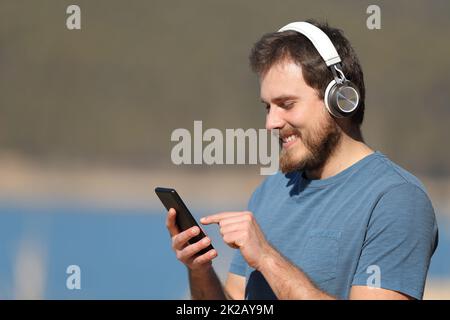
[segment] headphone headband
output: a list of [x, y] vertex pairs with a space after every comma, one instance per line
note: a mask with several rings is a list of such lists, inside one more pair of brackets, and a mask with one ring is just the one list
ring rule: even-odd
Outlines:
[[310, 23], [306, 22], [294, 22], [290, 23], [278, 30], [278, 32], [286, 31], [290, 30], [299, 32], [308, 38], [313, 44], [325, 62], [328, 67], [341, 62], [341, 60], [333, 44], [327, 35], [319, 28]]

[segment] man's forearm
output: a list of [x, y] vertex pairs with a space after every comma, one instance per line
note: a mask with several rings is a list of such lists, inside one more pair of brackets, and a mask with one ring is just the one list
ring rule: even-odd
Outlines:
[[258, 269], [267, 281], [278, 299], [291, 299], [302, 300], [335, 299], [334, 297], [324, 292], [317, 288], [304, 272], [290, 262], [278, 252], [274, 248], [270, 247], [267, 252], [263, 261]]
[[189, 270], [189, 280], [192, 300], [225, 300], [226, 298], [225, 292], [220, 281], [215, 272], [212, 266], [207, 269], [195, 271]]

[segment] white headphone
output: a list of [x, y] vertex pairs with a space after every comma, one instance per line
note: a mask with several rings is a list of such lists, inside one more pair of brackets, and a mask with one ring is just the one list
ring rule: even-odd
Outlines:
[[324, 100], [326, 108], [330, 114], [338, 118], [348, 117], [355, 113], [359, 105], [360, 95], [358, 89], [351, 81], [347, 80], [344, 74], [340, 63], [341, 59], [329, 37], [319, 28], [308, 22], [294, 22], [288, 24], [277, 31], [281, 32], [290, 30], [299, 32], [305, 36], [310, 40], [332, 72], [334, 79], [328, 85], [325, 91]]

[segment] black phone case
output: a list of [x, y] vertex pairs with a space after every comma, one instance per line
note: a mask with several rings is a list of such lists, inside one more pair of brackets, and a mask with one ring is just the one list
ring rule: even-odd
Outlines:
[[[155, 192], [167, 210], [171, 208], [175, 209], [177, 213], [176, 218], [176, 223], [179, 228], [184, 231], [194, 226], [198, 226], [201, 232], [196, 236], [190, 239], [188, 243], [192, 244], [197, 242], [206, 236], [202, 229], [196, 221], [178, 194], [175, 189], [170, 188], [156, 187]], [[200, 255], [205, 253], [214, 248], [211, 244], [206, 248], [201, 250], [198, 254]]]

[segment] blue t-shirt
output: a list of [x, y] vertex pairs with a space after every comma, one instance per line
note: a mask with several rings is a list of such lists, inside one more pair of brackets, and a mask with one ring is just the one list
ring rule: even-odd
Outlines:
[[[265, 179], [252, 195], [248, 208], [254, 215], [267, 239], [280, 253], [304, 272], [318, 288], [340, 299], [347, 299], [352, 285], [375, 286], [401, 292], [417, 299], [422, 299], [429, 263], [438, 241], [434, 210], [423, 186], [418, 179], [391, 161], [379, 152], [375, 152], [334, 176], [326, 179], [308, 180], [300, 171], [287, 174], [278, 173]], [[277, 299], [261, 273], [249, 267], [238, 249], [231, 263], [230, 272], [246, 277], [245, 298], [250, 299]]]

